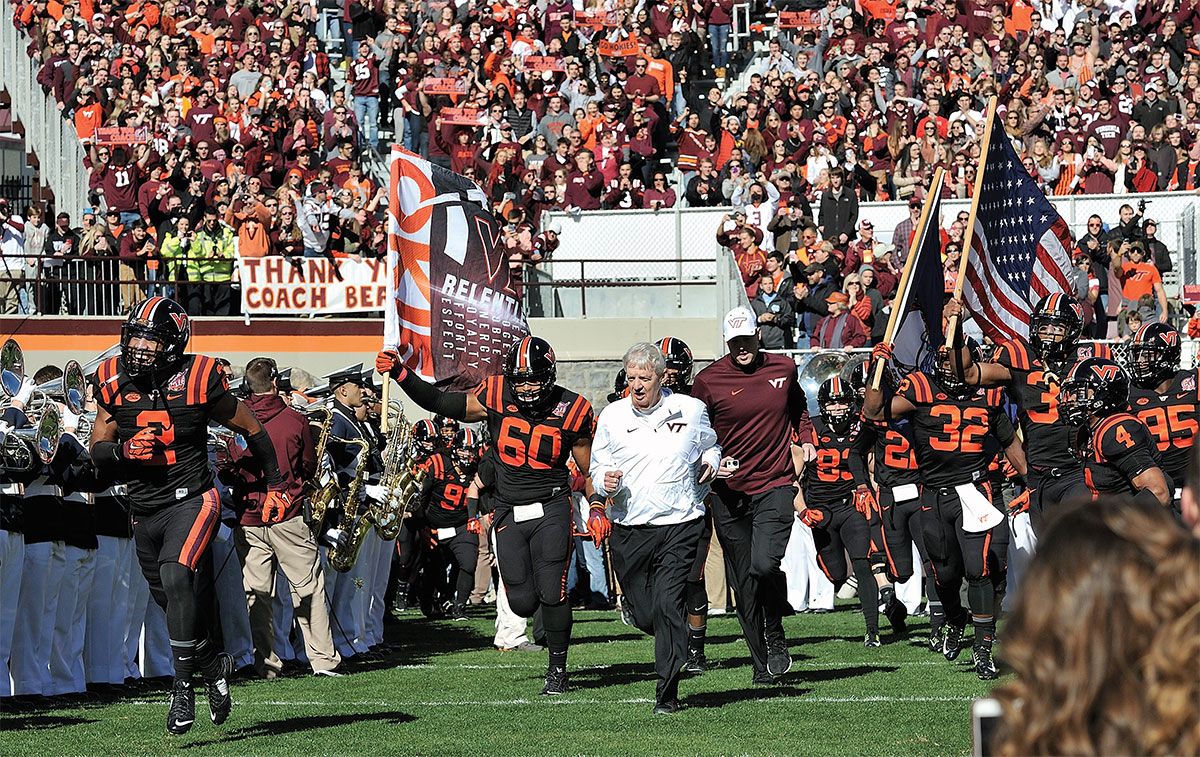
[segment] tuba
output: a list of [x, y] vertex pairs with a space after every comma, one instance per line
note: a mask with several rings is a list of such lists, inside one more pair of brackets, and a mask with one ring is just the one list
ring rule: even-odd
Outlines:
[[0, 350], [0, 399], [8, 401], [19, 393], [25, 375], [23, 354], [19, 344], [12, 338], [6, 340]]
[[54, 459], [63, 430], [62, 419], [56, 406], [51, 406], [42, 415], [35, 427], [5, 430], [0, 446], [0, 469], [21, 472], [31, 472]]
[[84, 373], [79, 363], [73, 359], [66, 363], [62, 376], [39, 385], [35, 388], [26, 411], [27, 415], [41, 417], [55, 402], [62, 402], [72, 414], [79, 414], [83, 411], [86, 393]]
[[304, 517], [315, 537], [320, 537], [328, 511], [338, 493], [337, 481], [326, 453], [332, 422], [332, 411], [327, 405], [313, 405], [304, 411], [310, 423], [320, 424], [320, 431], [316, 444], [317, 469], [313, 476], [304, 482], [302, 495], [304, 502]]
[[356, 561], [364, 540], [372, 525], [371, 508], [360, 496], [367, 466], [370, 460], [370, 442], [365, 439], [344, 439], [332, 436], [328, 438], [341, 443], [360, 446], [355, 474], [342, 499], [337, 526], [331, 531], [330, 541], [334, 544], [329, 549], [327, 555], [329, 564], [337, 571], [344, 573], [352, 569]]
[[841, 376], [850, 362], [850, 357], [843, 351], [825, 350], [813, 354], [799, 374], [799, 382], [808, 401], [810, 415], [815, 417], [819, 412], [817, 401], [820, 386], [826, 380], [835, 376]]
[[412, 428], [406, 419], [402, 403], [390, 401], [388, 411], [395, 407], [397, 417], [391, 421], [391, 429], [388, 436], [382, 477], [380, 483], [386, 495], [383, 501], [376, 506], [373, 515], [376, 531], [381, 539], [389, 541], [398, 537], [409, 504], [419, 493], [427, 472], [424, 468], [412, 464], [412, 456], [410, 452]]

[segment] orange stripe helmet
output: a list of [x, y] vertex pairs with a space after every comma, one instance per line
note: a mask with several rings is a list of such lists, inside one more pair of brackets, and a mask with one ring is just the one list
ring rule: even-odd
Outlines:
[[527, 336], [514, 343], [510, 349], [505, 362], [505, 377], [510, 384], [513, 396], [518, 406], [524, 411], [536, 414], [543, 413], [548, 409], [546, 406], [552, 395], [552, 391], [556, 378], [556, 361], [553, 349], [547, 341], [539, 337]]
[[190, 318], [180, 304], [166, 297], [152, 297], [135, 304], [121, 329], [121, 362], [126, 373], [132, 377], [174, 371], [183, 359], [191, 334]]

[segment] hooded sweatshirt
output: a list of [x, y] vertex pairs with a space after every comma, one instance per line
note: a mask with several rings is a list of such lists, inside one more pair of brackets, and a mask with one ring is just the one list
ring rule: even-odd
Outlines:
[[[283, 517], [285, 521], [301, 513], [303, 482], [315, 473], [317, 465], [314, 441], [307, 419], [300, 413], [288, 407], [277, 394], [254, 394], [244, 402], [266, 429], [274, 445], [281, 474], [287, 485], [287, 492], [292, 498], [292, 504]], [[231, 445], [229, 460], [221, 464], [219, 472], [221, 480], [231, 487], [235, 508], [242, 526], [264, 526], [261, 516], [261, 507], [267, 492], [267, 486], [261, 468], [251, 453], [236, 445]]]

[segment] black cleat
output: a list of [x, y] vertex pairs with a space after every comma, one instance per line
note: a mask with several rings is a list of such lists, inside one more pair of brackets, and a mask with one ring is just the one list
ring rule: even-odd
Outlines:
[[929, 637], [928, 644], [930, 651], [938, 654], [942, 653], [944, 638], [944, 633], [945, 625], [936, 629], [932, 629]]
[[787, 647], [785, 639], [780, 637], [767, 640], [767, 672], [773, 676], [780, 676], [789, 672], [792, 666], [792, 660]]
[[895, 635], [903, 635], [907, 633], [906, 619], [908, 615], [906, 607], [895, 595], [894, 590], [886, 589], [881, 593], [880, 610], [888, 619]]
[[568, 676], [565, 669], [551, 666], [547, 670], [544, 687], [540, 694], [550, 696], [564, 694], [568, 692]]
[[992, 657], [992, 641], [989, 637], [976, 642], [973, 648], [973, 663], [979, 680], [991, 680], [996, 678], [998, 674], [997, 668]]
[[634, 627], [635, 623], [633, 616], [629, 607], [628, 598], [621, 597], [618, 601], [618, 606], [620, 610], [621, 620], [624, 625]]
[[963, 643], [963, 636], [964, 626], [960, 626], [948, 622], [944, 627], [944, 635], [942, 649], [942, 654], [947, 660], [952, 661], [957, 659], [962, 649]]
[[448, 614], [451, 619], [455, 621], [467, 621], [468, 617], [465, 604], [454, 604], [451, 611]]
[[171, 689], [167, 725], [168, 733], [174, 735], [182, 735], [188, 732], [194, 721], [194, 702], [195, 696], [193, 687], [190, 682], [176, 679]]
[[686, 662], [683, 667], [684, 672], [695, 674], [701, 674], [707, 671], [707, 663], [705, 653], [698, 650], [689, 649]]
[[764, 671], [755, 671], [752, 681], [752, 685], [761, 687], [774, 686], [776, 682], [774, 677], [768, 671], [762, 670]]
[[223, 724], [230, 714], [232, 702], [229, 685], [229, 680], [234, 670], [234, 661], [231, 654], [224, 652], [217, 654], [217, 662], [219, 669], [219, 674], [214, 678], [205, 677], [206, 692], [209, 702], [211, 720], [214, 724], [219, 725]]
[[653, 710], [653, 715], [674, 714], [681, 708], [677, 700], [673, 699], [657, 703]]
[[878, 632], [866, 632], [863, 643], [864, 647], [871, 648], [880, 647], [881, 643], [879, 637]]

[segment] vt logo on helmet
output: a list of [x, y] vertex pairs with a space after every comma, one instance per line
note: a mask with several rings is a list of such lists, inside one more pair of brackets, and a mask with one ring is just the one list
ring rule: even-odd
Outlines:
[[152, 297], [136, 304], [128, 315], [121, 334], [121, 361], [130, 378], [172, 371], [182, 360], [191, 334], [189, 317], [180, 304], [166, 297]]
[[1129, 366], [1134, 382], [1140, 387], [1147, 389], [1155, 389], [1158, 384], [1172, 376], [1179, 366], [1181, 355], [1181, 342], [1178, 332], [1168, 325], [1160, 323], [1150, 323], [1141, 327], [1131, 342]]
[[1030, 328], [1029, 343], [1043, 362], [1059, 364], [1071, 361], [1083, 327], [1083, 310], [1076, 299], [1066, 294], [1054, 293], [1041, 298], [1035, 306], [1030, 318]]
[[1106, 358], [1088, 358], [1075, 365], [1062, 385], [1059, 408], [1061, 417], [1067, 424], [1079, 426], [1086, 424], [1092, 416], [1103, 417], [1127, 410], [1130, 385], [1129, 376], [1120, 365]]

